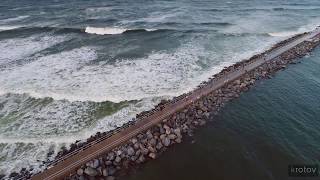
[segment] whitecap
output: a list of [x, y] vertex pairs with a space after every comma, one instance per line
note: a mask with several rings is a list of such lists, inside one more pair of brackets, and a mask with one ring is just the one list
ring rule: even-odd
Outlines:
[[158, 29], [130, 29], [115, 27], [106, 27], [102, 28], [96, 27], [86, 27], [85, 30], [85, 32], [90, 34], [105, 35], [110, 35], [121, 34], [128, 31], [140, 30], [151, 31], [155, 31]]
[[85, 30], [85, 32], [91, 34], [104, 35], [108, 35], [121, 34], [126, 31], [129, 30], [124, 28], [107, 27], [102, 28], [94, 27], [86, 27]]
[[4, 31], [16, 29], [20, 28], [22, 26], [0, 26], [0, 31]]

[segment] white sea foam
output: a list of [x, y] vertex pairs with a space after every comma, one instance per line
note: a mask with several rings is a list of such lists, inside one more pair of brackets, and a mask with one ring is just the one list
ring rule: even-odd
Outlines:
[[[136, 29], [130, 29], [114, 27], [106, 27], [102, 28], [96, 27], [86, 27], [85, 32], [90, 34], [105, 35], [110, 35], [121, 34], [127, 31], [134, 30]], [[155, 31], [158, 29], [145, 29], [143, 30], [150, 31]]]
[[0, 26], [0, 31], [4, 31], [16, 29], [22, 27], [20, 26]]
[[0, 59], [0, 65], [4, 66], [14, 62], [14, 61], [25, 58], [37, 52], [45, 49], [56, 44], [64, 41], [68, 39], [67, 37], [63, 36], [53, 36], [42, 34], [38, 35], [37, 35], [25, 38], [18, 38], [8, 39], [0, 41], [0, 50], [1, 54]]
[[267, 33], [271, 36], [278, 37], [287, 37], [294, 36], [294, 35], [302, 33], [307, 32], [314, 30], [318, 25], [319, 27], [320, 21], [320, 19], [311, 19], [309, 23], [298, 28], [294, 31], [284, 31], [271, 33]]
[[135, 104], [131, 104], [111, 115], [98, 120], [90, 118], [98, 105], [91, 102], [79, 102], [57, 101], [52, 101], [48, 99], [35, 99], [25, 94], [23, 95], [8, 94], [0, 97], [0, 104], [3, 104], [3, 108], [0, 111], [0, 116], [4, 119], [13, 119], [15, 120], [6, 124], [2, 122], [0, 130], [0, 158], [4, 160], [0, 163], [0, 173], [8, 174], [13, 171], [19, 171], [21, 168], [33, 166], [35, 172], [41, 170], [38, 166], [42, 161], [46, 160], [46, 156], [48, 152], [54, 150], [55, 155], [62, 145], [67, 146], [77, 140], [84, 140], [98, 131], [108, 131], [120, 126], [135, 116], [139, 112], [150, 108], [161, 99], [145, 99]]
[[275, 37], [288, 37], [293, 36], [299, 33], [298, 31], [283, 31], [285, 32], [280, 32], [268, 33], [268, 35]]
[[150, 54], [148, 57], [136, 59], [125, 59], [112, 64], [103, 65], [97, 64], [87, 65], [97, 57], [95, 48], [85, 47], [52, 55], [41, 57], [23, 66], [7, 70], [0, 72], [0, 93], [15, 93], [20, 94], [27, 93], [35, 97], [51, 97], [55, 99], [67, 99], [71, 101], [108, 101], [119, 102], [125, 100], [134, 100], [157, 96], [175, 95], [179, 94], [181, 88], [188, 90], [193, 87], [188, 87], [188, 82], [194, 77], [201, 72], [201, 67], [196, 63], [199, 59], [198, 54], [201, 50], [201, 47], [197, 47], [189, 44], [191, 48], [187, 47], [181, 47], [174, 53], [159, 52]]
[[[154, 97], [157, 96], [175, 96], [191, 90], [199, 83], [213, 74], [219, 72], [228, 63], [234, 63], [243, 57], [234, 55], [239, 54], [244, 54], [243, 50], [234, 43], [230, 42], [230, 47], [222, 57], [216, 56], [215, 50], [207, 51], [200, 42], [192, 41], [171, 52], [154, 52], [143, 58], [118, 60], [113, 64], [95, 63], [91, 63], [98, 58], [97, 53], [98, 49], [95, 47], [84, 47], [51, 55], [41, 57], [25, 65], [11, 69], [4, 69], [0, 74], [0, 94], [12, 93], [21, 94], [26, 93], [37, 98], [51, 97], [57, 100], [61, 100], [66, 99], [70, 101], [89, 101], [100, 102], [105, 101], [120, 102], [126, 100], [134, 100]], [[248, 50], [244, 52], [250, 52], [257, 47], [253, 43], [252, 47], [248, 45]], [[257, 39], [252, 38], [243, 40], [260, 43]]]
[[2, 19], [0, 19], [0, 21], [1, 23], [6, 22], [6, 23], [9, 22], [19, 21], [25, 19], [29, 17], [28, 15], [23, 15], [25, 16], [20, 16], [12, 18]]
[[93, 34], [104, 35], [108, 34], [110, 35], [117, 34], [121, 34], [126, 31], [129, 30], [124, 28], [108, 27], [103, 28], [93, 27], [86, 27], [85, 32], [88, 33]]

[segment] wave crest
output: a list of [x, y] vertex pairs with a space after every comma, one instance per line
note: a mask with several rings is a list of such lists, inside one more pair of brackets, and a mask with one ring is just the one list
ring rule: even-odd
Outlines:
[[158, 29], [128, 29], [124, 28], [110, 27], [106, 27], [102, 28], [98, 27], [86, 27], [85, 30], [85, 32], [90, 34], [105, 35], [111, 35], [120, 34], [131, 31], [155, 31]]
[[286, 37], [293, 36], [299, 33], [298, 31], [285, 31], [283, 32], [278, 32], [268, 33], [269, 36], [278, 37]]

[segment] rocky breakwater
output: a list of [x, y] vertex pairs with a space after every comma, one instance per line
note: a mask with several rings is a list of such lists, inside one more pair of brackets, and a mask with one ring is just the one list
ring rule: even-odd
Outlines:
[[[181, 111], [175, 113], [160, 123], [130, 139], [126, 144], [119, 146], [111, 151], [106, 153], [98, 158], [92, 160], [81, 166], [76, 172], [65, 179], [77, 179], [81, 180], [90, 179], [104, 179], [111, 180], [127, 173], [131, 170], [148, 161], [157, 158], [171, 146], [182, 142], [186, 136], [192, 136], [195, 130], [200, 127], [205, 125], [209, 119], [214, 119], [213, 116], [229, 101], [238, 97], [241, 93], [249, 90], [258, 80], [271, 78], [274, 73], [284, 68], [289, 64], [294, 62], [296, 58], [308, 54], [315, 46], [319, 44], [320, 35], [312, 41], [306, 41], [293, 48], [279, 56], [265, 63], [251, 71], [244, 73], [236, 80], [227, 83], [222, 87], [199, 99], [191, 104]], [[84, 141], [78, 141], [72, 144], [69, 149], [64, 148], [58, 154], [54, 161], [43, 162], [49, 167], [49, 166], [79, 151], [95, 144], [104, 139], [109, 137], [136, 122], [141, 118], [153, 113], [153, 111], [162, 110], [167, 103], [173, 103], [193, 93], [184, 94], [169, 101], [163, 101], [159, 104], [153, 110], [140, 113], [137, 117], [123, 126], [122, 128], [118, 128], [110, 132], [98, 133]], [[249, 59], [240, 62], [225, 68], [219, 73], [215, 75], [206, 82], [201, 83], [197, 88], [200, 89], [231, 72], [250, 64], [274, 49], [288, 43], [303, 35], [302, 34], [279, 43], [269, 50], [263, 53], [256, 55]], [[24, 169], [21, 173], [13, 173], [11, 179], [31, 178], [31, 172]]]
[[[78, 171], [74, 174], [64, 179], [104, 179], [111, 180], [126, 173], [131, 169], [150, 160], [155, 159], [162, 153], [166, 151], [169, 147], [182, 142], [185, 136], [192, 136], [194, 132], [197, 128], [206, 124], [208, 120], [222, 108], [226, 102], [238, 97], [242, 92], [246, 91], [259, 80], [271, 78], [274, 73], [284, 68], [289, 64], [293, 63], [297, 57], [301, 57], [309, 53], [315, 46], [319, 44], [320, 36], [313, 41], [304, 42], [275, 58], [267, 62], [255, 69], [244, 74], [238, 79], [225, 85], [221, 88], [212, 92], [208, 95], [201, 98], [183, 110], [174, 114], [157, 125], [131, 139], [127, 144], [118, 147], [102, 156], [87, 163], [77, 170]], [[215, 75], [213, 79], [221, 76], [235, 69], [239, 66], [242, 66], [259, 56], [258, 54], [256, 57], [236, 64], [225, 69], [220, 73]], [[202, 84], [199, 88], [209, 83], [211, 81]]]

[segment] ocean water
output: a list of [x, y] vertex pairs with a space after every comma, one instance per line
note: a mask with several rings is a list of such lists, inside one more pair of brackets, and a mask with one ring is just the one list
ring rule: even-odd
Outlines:
[[150, 108], [164, 98], [169, 98], [190, 91], [201, 82], [225, 67], [266, 49], [273, 44], [294, 34], [314, 29], [320, 22], [320, 2], [316, 0], [266, 0], [192, 1], [188, 0], [174, 1], [149, 1], [143, 0], [131, 1], [73, 0], [67, 1], [57, 0], [53, 1], [19, 0], [1, 0], [0, 5], [0, 164], [0, 174], [7, 174], [25, 167], [33, 167], [36, 172], [49, 151], [56, 151], [62, 146], [66, 146], [78, 139], [85, 139], [98, 131], [106, 131], [116, 128], [131, 119], [137, 113]]
[[171, 180], [181, 179], [185, 180], [204, 179], [238, 179], [271, 180], [318, 179], [317, 177], [309, 178], [288, 176], [288, 165], [303, 164], [320, 164], [320, 144], [318, 144], [320, 127], [320, 72], [320, 46], [308, 57], [301, 58], [301, 64], [291, 65], [286, 70], [278, 72], [274, 78], [260, 81], [249, 91], [243, 94], [239, 98], [227, 103], [226, 107], [203, 128], [199, 129], [192, 138], [171, 148], [158, 159], [145, 164], [142, 169], [121, 179], [132, 180], [160, 180], [164, 179]]

